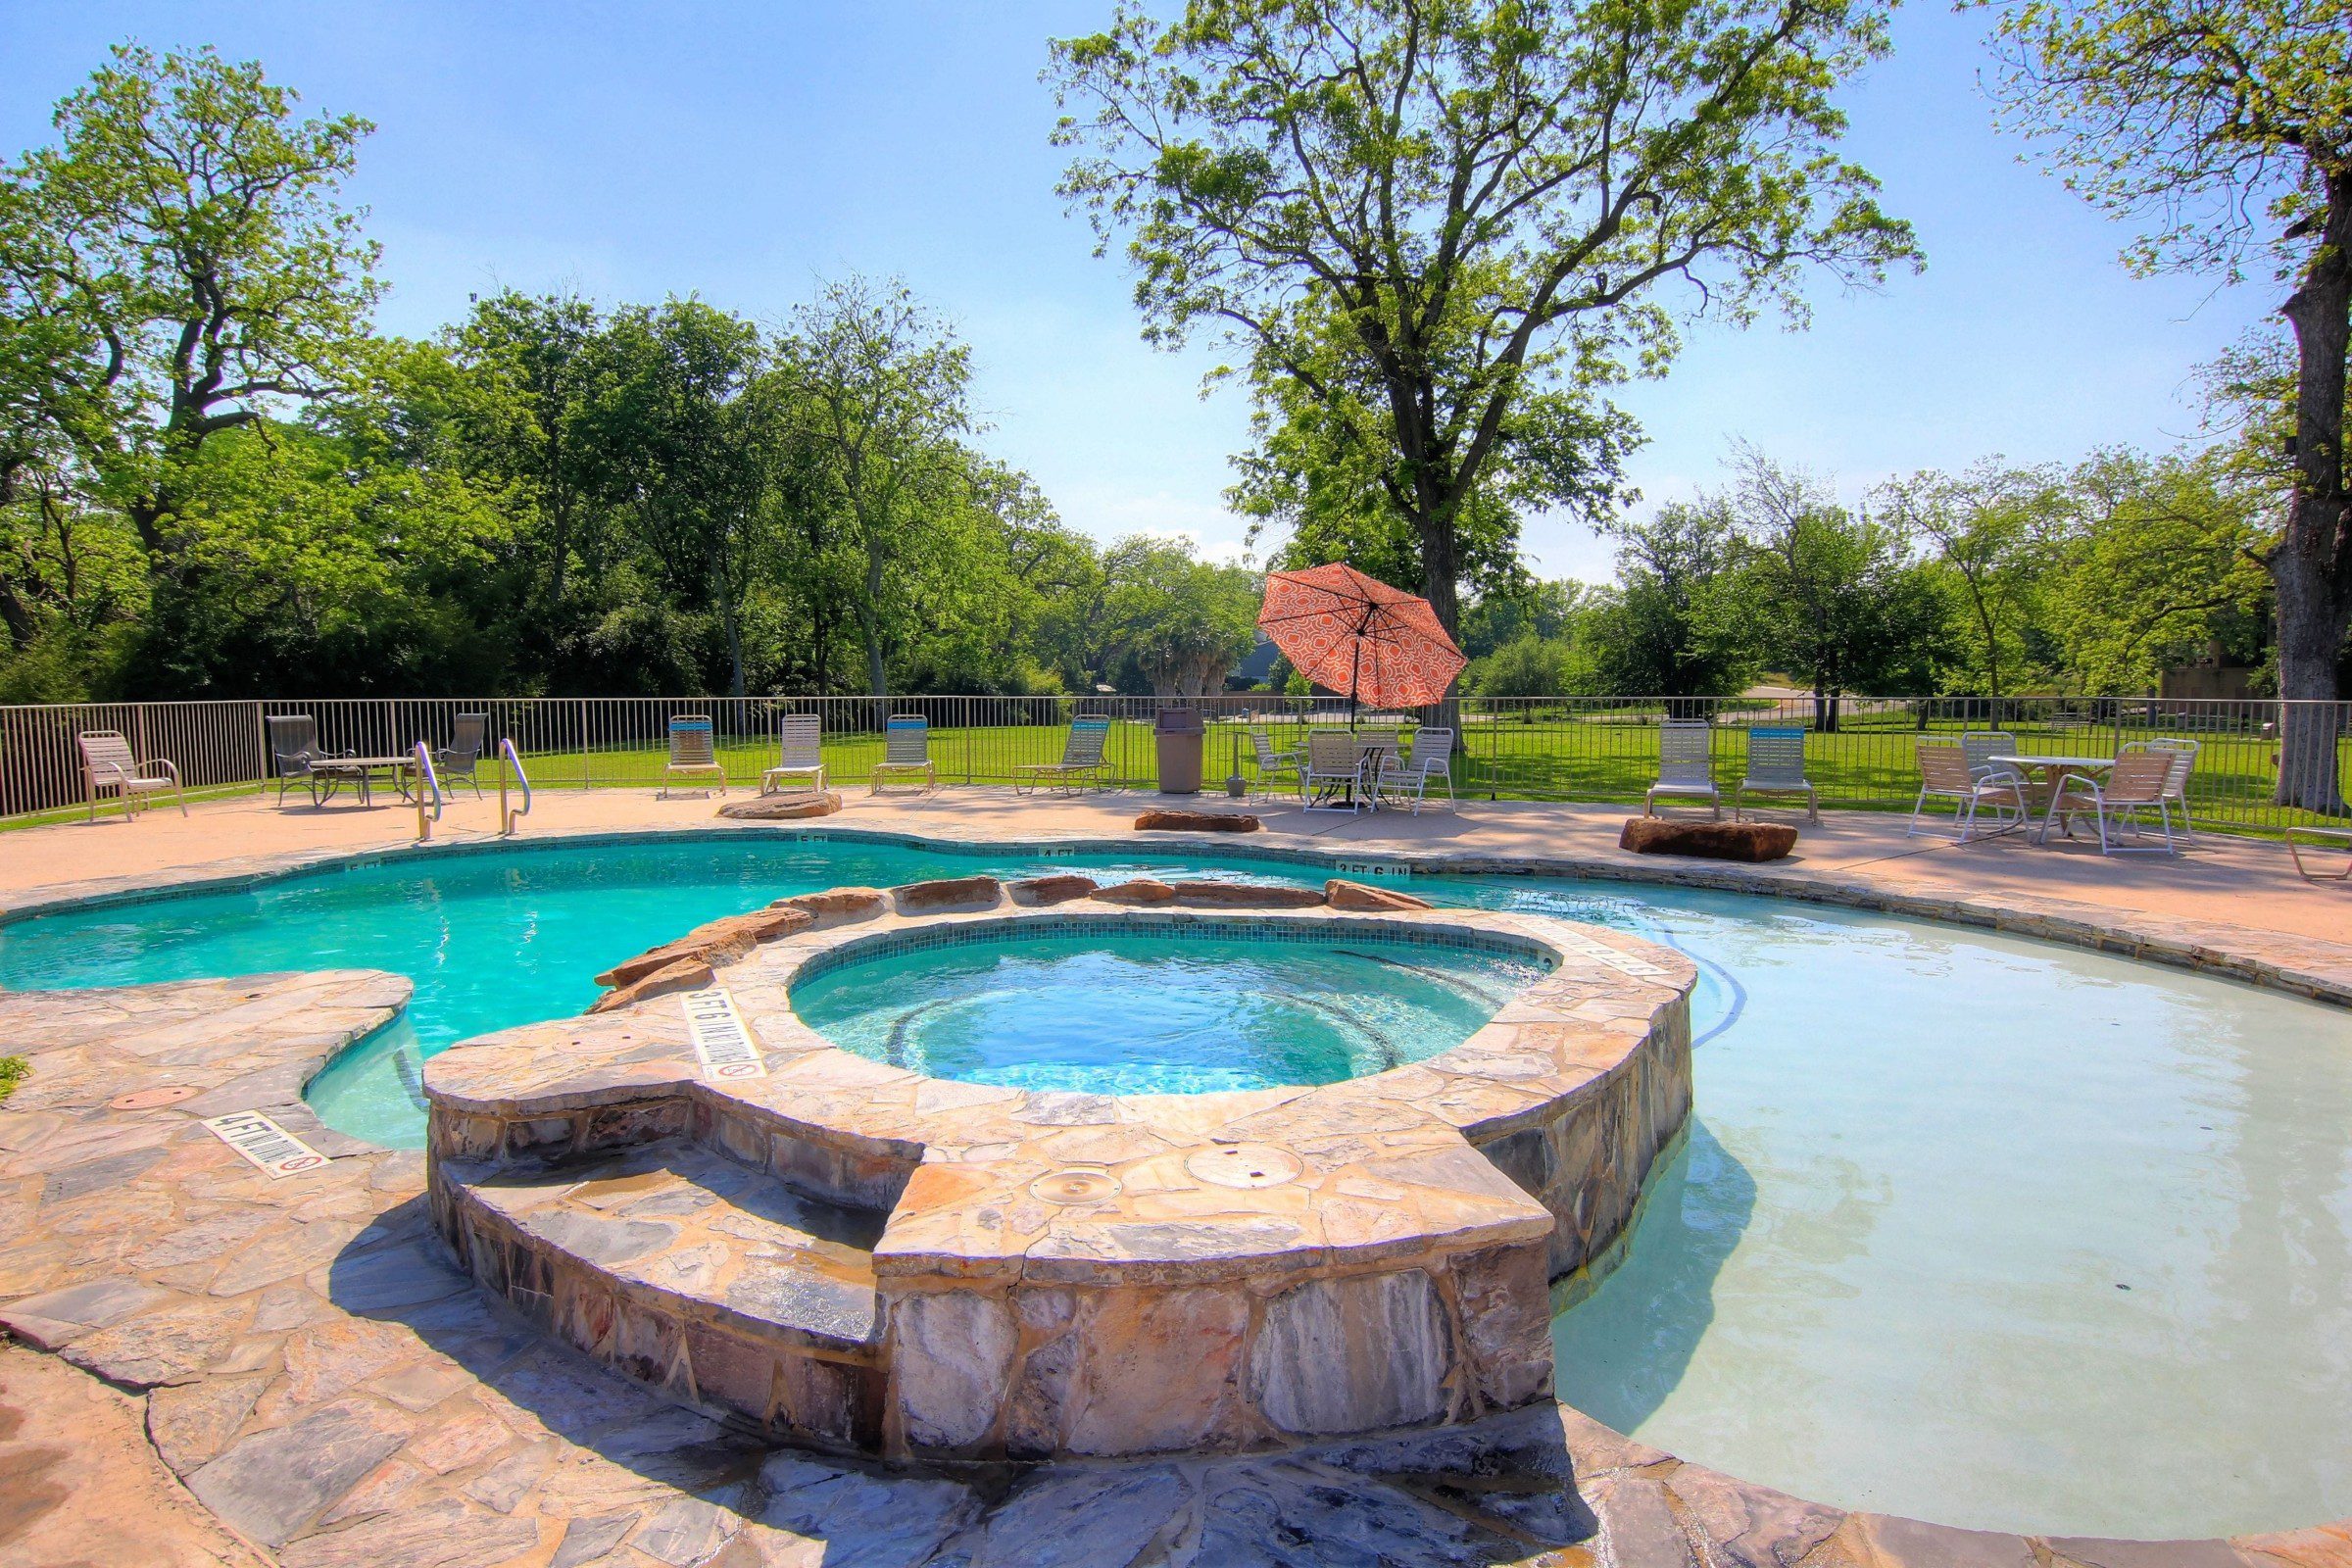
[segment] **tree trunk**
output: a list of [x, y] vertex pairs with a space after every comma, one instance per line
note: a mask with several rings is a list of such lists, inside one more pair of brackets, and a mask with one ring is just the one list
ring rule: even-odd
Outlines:
[[2352, 501], [2346, 495], [2343, 451], [2347, 354], [2352, 351], [2352, 171], [2327, 178], [2328, 209], [2313, 263], [2282, 309], [2297, 341], [2295, 477], [2284, 536], [2266, 561], [2277, 596], [2281, 745], [2276, 803], [2330, 814], [2346, 809], [2336, 761], [2342, 722], [2336, 669], [2352, 615]]

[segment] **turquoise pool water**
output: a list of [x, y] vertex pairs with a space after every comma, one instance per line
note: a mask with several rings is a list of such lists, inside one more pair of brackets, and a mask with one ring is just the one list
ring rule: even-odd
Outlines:
[[[1439, 902], [1534, 910], [1635, 929], [1698, 958], [1696, 1111], [1687, 1143], [1660, 1174], [1618, 1272], [1555, 1324], [1561, 1396], [1690, 1459], [1807, 1496], [1984, 1528], [2160, 1538], [2284, 1528], [2352, 1514], [2352, 1015], [2215, 980], [1980, 932], [1737, 896], [1509, 878], [1413, 878], [1411, 888]], [[244, 892], [191, 897], [0, 927], [0, 985], [87, 985], [344, 963], [398, 969], [418, 983], [410, 1018], [321, 1076], [312, 1095], [333, 1124], [413, 1144], [422, 1120], [407, 1090], [422, 1057], [465, 1034], [579, 1009], [602, 967], [707, 917], [819, 886], [1050, 868], [1319, 881], [1326, 871], [1261, 861], [969, 855], [865, 845], [743, 841], [549, 849], [336, 871]]]
[[875, 1061], [966, 1082], [1098, 1093], [1192, 1093], [1337, 1082], [1423, 1059], [1462, 1042], [1543, 970], [1532, 962], [1434, 946], [1355, 938], [1326, 943], [1233, 940], [1163, 930], [1132, 935], [1093, 934], [999, 941], [850, 960], [794, 987], [791, 1004], [803, 1020], [844, 1048]]

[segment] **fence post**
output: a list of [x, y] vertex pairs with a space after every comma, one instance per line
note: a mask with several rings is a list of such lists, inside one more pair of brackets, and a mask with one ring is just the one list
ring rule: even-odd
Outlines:
[[582, 788], [584, 792], [592, 787], [592, 772], [589, 731], [589, 706], [586, 699], [580, 699], [578, 703], [579, 710], [579, 729], [583, 770]]

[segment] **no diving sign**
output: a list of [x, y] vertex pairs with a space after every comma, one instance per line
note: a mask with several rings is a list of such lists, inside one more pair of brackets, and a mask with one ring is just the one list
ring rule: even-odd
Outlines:
[[680, 999], [695, 1053], [707, 1077], [716, 1080], [732, 1080], [765, 1076], [761, 1056], [726, 989], [711, 988], [682, 993]]
[[204, 1125], [249, 1161], [274, 1179], [323, 1167], [329, 1160], [260, 1112], [236, 1112], [205, 1120]]

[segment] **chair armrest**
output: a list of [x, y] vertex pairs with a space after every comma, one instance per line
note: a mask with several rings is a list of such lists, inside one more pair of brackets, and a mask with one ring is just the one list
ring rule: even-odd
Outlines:
[[142, 773], [151, 768], [162, 768], [176, 786], [179, 782], [179, 771], [172, 760], [162, 758], [153, 758], [137, 763]]

